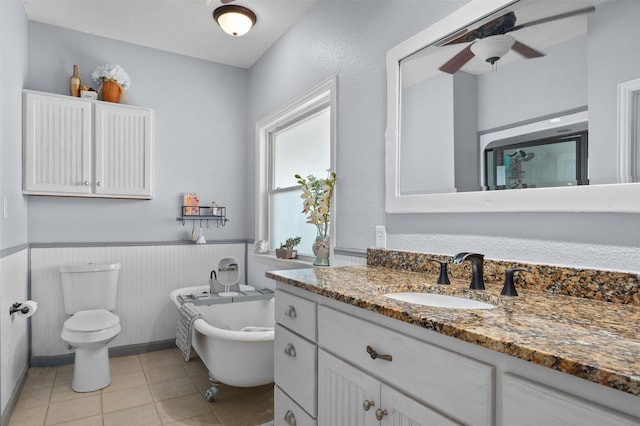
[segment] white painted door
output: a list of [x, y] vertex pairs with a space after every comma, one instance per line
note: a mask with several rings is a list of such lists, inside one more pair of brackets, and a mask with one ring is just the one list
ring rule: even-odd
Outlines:
[[363, 372], [349, 365], [320, 349], [318, 364], [318, 425], [323, 426], [335, 425], [356, 426], [369, 426], [380, 425], [375, 416], [376, 410], [380, 408], [380, 382]]
[[63, 195], [68, 194], [92, 194], [92, 137], [91, 102], [68, 96], [52, 95], [25, 91], [23, 99], [24, 116], [23, 193], [30, 194]]
[[98, 102], [95, 106], [95, 186], [94, 190], [97, 195], [108, 196], [117, 196], [135, 198], [151, 198], [152, 176], [151, 166], [152, 162], [152, 146], [153, 112], [148, 109]]

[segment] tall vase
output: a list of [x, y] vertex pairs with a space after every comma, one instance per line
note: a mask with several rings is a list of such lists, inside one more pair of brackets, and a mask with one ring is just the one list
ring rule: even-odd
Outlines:
[[118, 103], [120, 102], [121, 90], [120, 86], [116, 83], [110, 80], [106, 80], [102, 86], [102, 95], [103, 101]]
[[329, 230], [328, 224], [318, 224], [317, 227], [318, 233], [312, 247], [313, 252], [316, 257], [312, 265], [319, 266], [329, 266], [330, 248], [330, 239], [328, 230]]

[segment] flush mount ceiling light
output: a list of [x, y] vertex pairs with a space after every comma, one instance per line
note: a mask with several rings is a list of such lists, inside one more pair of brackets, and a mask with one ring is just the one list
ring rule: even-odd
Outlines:
[[509, 51], [516, 41], [515, 38], [509, 35], [494, 35], [479, 40], [471, 45], [471, 51], [478, 57], [493, 65], [497, 61], [505, 54]]
[[214, 10], [213, 17], [220, 27], [228, 34], [234, 36], [241, 36], [247, 33], [253, 26], [256, 22], [257, 19], [255, 14], [250, 9], [236, 5], [225, 5]]

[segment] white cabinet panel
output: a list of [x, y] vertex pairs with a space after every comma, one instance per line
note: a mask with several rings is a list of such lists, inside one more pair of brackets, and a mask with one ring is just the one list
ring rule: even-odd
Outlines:
[[339, 425], [360, 426], [379, 425], [379, 421], [375, 417], [375, 411], [381, 407], [380, 400], [380, 382], [363, 372], [320, 350], [318, 364], [318, 419], [319, 425]]
[[316, 342], [316, 303], [304, 299], [285, 292], [279, 292], [275, 302], [275, 318], [276, 322], [299, 334], [309, 340]]
[[459, 424], [410, 398], [382, 383], [381, 388], [381, 400], [384, 408], [387, 412], [382, 421], [382, 426], [453, 426]]
[[152, 169], [153, 111], [149, 109], [25, 90], [23, 99], [24, 111], [23, 193], [34, 195], [53, 195], [130, 198], [151, 198]]
[[288, 426], [292, 425], [299, 426], [316, 426], [317, 423], [315, 419], [311, 417], [290, 398], [277, 386], [275, 386], [274, 393], [274, 422], [276, 426]]
[[640, 424], [640, 420], [631, 418], [606, 408], [581, 399], [553, 388], [527, 380], [511, 374], [504, 374], [503, 379], [503, 425], [536, 426], [542, 425], [549, 426], [628, 426]]
[[24, 128], [23, 183], [23, 191], [27, 194], [41, 193], [54, 195], [58, 193], [79, 194], [91, 194], [92, 171], [91, 167], [92, 151], [92, 118], [91, 103], [71, 97], [61, 97], [31, 92], [25, 92], [23, 104]]
[[116, 196], [136, 196], [147, 197], [151, 196], [151, 160], [152, 114], [150, 110], [135, 108], [106, 103], [96, 103], [95, 108], [95, 190], [96, 194]]

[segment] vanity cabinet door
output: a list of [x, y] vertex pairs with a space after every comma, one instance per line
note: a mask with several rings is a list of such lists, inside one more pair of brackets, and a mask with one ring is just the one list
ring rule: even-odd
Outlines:
[[380, 382], [367, 374], [349, 365], [320, 349], [318, 363], [318, 425], [327, 425], [371, 426], [380, 424], [375, 415], [376, 410], [382, 408], [380, 401]]
[[381, 388], [381, 400], [384, 408], [387, 412], [381, 423], [382, 426], [403, 426], [407, 425], [416, 426], [451, 426], [460, 424], [453, 421], [422, 404], [390, 387], [382, 383]]
[[23, 99], [23, 193], [28, 194], [62, 195], [67, 194], [80, 195], [92, 193], [92, 106], [90, 102], [67, 96], [55, 96], [33, 92], [24, 92]]
[[95, 122], [95, 193], [104, 196], [121, 196], [140, 198], [151, 198], [151, 156], [152, 126], [153, 114], [151, 110], [123, 105], [107, 103], [96, 103], [94, 112]]
[[503, 379], [503, 400], [502, 404], [503, 418], [503, 425], [536, 426], [542, 425], [549, 426], [630, 426], [640, 424], [640, 419], [628, 417], [620, 413], [595, 404], [556, 389], [537, 383], [528, 380], [512, 374], [504, 374]]

